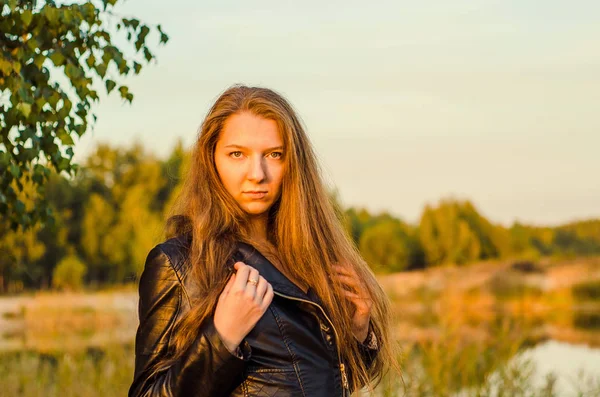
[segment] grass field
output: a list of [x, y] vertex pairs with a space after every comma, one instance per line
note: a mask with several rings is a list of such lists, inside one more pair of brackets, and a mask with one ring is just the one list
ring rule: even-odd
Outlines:
[[[386, 377], [376, 390], [379, 396], [528, 396], [600, 396], [600, 373], [585, 370], [574, 380], [559, 373], [540, 375], [533, 364], [520, 356], [523, 351], [546, 340], [556, 340], [597, 351], [600, 347], [600, 300], [599, 296], [600, 260], [593, 260], [547, 263], [532, 271], [524, 272], [502, 263], [480, 264], [461, 269], [447, 268], [382, 276], [380, 281], [394, 302], [395, 320], [394, 332], [403, 347], [403, 378]], [[103, 291], [71, 293], [42, 293], [0, 298], [0, 396], [107, 396], [125, 395], [131, 381], [133, 370], [133, 340], [137, 324], [137, 297], [135, 285]], [[560, 386], [569, 383], [569, 393]]]

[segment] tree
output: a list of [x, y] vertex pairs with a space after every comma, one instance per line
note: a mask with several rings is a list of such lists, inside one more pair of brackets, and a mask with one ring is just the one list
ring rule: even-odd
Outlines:
[[[73, 161], [73, 138], [82, 136], [96, 119], [91, 106], [99, 100], [98, 87], [105, 87], [107, 94], [116, 89], [125, 101], [132, 102], [133, 94], [118, 81], [131, 74], [139, 74], [145, 64], [156, 58], [145, 42], [152, 29], [136, 19], [117, 16], [112, 9], [119, 0], [93, 0], [61, 5], [52, 0], [48, 0], [39, 5], [33, 0], [0, 0], [0, 214], [8, 220], [13, 231], [20, 226], [26, 229], [39, 222], [51, 222], [54, 217], [45, 197], [44, 186], [52, 171], [74, 175], [79, 167]], [[29, 210], [19, 198], [23, 180], [31, 180], [36, 186], [34, 193], [36, 204]], [[112, 43], [117, 32], [126, 35], [127, 42], [136, 50], [127, 54]], [[168, 37], [158, 24], [159, 44], [167, 43]], [[108, 21], [116, 22], [115, 30], [106, 25]]]
[[369, 227], [381, 222], [391, 220], [396, 220], [393, 216], [386, 212], [375, 215], [370, 214], [367, 210], [363, 208], [359, 209], [351, 207], [344, 211], [344, 225], [349, 234], [353, 239], [356, 245], [359, 246], [363, 232]]
[[72, 290], [76, 290], [81, 288], [83, 284], [83, 279], [86, 272], [86, 267], [77, 256], [71, 254], [65, 257], [58, 263], [53, 272], [52, 283], [53, 287], [57, 289]]
[[128, 149], [114, 148], [107, 145], [99, 145], [96, 151], [89, 156], [82, 173], [92, 180], [90, 184], [95, 187], [85, 208], [82, 224], [82, 237], [81, 242], [83, 257], [88, 265], [88, 277], [98, 283], [132, 281], [140, 271], [147, 253], [162, 235], [162, 208], [153, 209], [157, 196], [166, 183], [163, 177], [161, 162], [146, 153], [139, 143]]
[[6, 225], [0, 224], [0, 292], [20, 292], [22, 289], [33, 286], [37, 286], [39, 279], [43, 277], [42, 270], [37, 262], [44, 254], [46, 250], [45, 246], [41, 243], [37, 237], [37, 233], [40, 227], [36, 225], [24, 231], [7, 229]]
[[[38, 262], [46, 252], [46, 248], [42, 242], [38, 239], [38, 232], [41, 225], [34, 225], [26, 230], [13, 230], [9, 227], [8, 223], [0, 221], [0, 292], [18, 292], [24, 288], [33, 286], [37, 286], [44, 275], [43, 270], [38, 264]], [[33, 201], [29, 198], [34, 187], [32, 181], [21, 181], [23, 187], [23, 191], [19, 192], [19, 197], [25, 208], [30, 208], [34, 205]]]
[[508, 232], [499, 226], [495, 226], [477, 212], [474, 206], [468, 201], [461, 202], [451, 199], [441, 200], [437, 208], [426, 206], [421, 217], [419, 228], [420, 241], [424, 250], [427, 264], [434, 265], [446, 263], [463, 264], [470, 261], [499, 257], [508, 254], [510, 249], [510, 241]]
[[422, 255], [418, 240], [414, 232], [410, 227], [399, 220], [393, 219], [384, 219], [365, 229], [361, 236], [359, 245], [361, 253], [367, 262], [372, 267], [375, 272], [398, 272], [418, 265]]

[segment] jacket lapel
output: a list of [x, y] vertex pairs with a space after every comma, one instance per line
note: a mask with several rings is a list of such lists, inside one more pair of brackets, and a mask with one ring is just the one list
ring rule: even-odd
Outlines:
[[235, 259], [243, 262], [257, 269], [260, 275], [264, 277], [272, 286], [275, 291], [297, 298], [304, 299], [313, 300], [314, 293], [309, 286], [308, 294], [306, 294], [283, 274], [266, 258], [255, 248], [251, 245], [243, 242], [238, 242], [237, 250]]

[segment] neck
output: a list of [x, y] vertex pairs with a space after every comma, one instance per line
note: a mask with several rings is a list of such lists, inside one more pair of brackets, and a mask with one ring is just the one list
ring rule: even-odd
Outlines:
[[267, 235], [267, 218], [266, 214], [262, 214], [255, 217], [251, 217], [249, 221], [250, 229], [250, 234], [252, 239], [259, 242], [268, 242]]

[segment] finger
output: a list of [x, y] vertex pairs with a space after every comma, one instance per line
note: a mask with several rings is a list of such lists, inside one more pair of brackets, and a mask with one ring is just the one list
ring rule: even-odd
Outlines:
[[349, 266], [345, 266], [337, 264], [333, 264], [332, 267], [337, 271], [340, 273], [342, 273], [349, 276], [354, 276], [356, 277], [357, 275], [353, 268]]
[[345, 290], [343, 291], [342, 291], [344, 295], [352, 299], [353, 300], [362, 300], [362, 298], [358, 295], [350, 291]]
[[334, 275], [337, 278], [343, 283], [353, 287], [358, 293], [364, 295], [367, 291], [364, 284], [360, 279], [358, 276], [351, 276], [344, 274], [339, 273]]
[[235, 281], [235, 277], [236, 275], [237, 274], [233, 273], [226, 284], [222, 292], [222, 295], [227, 295], [228, 293]]
[[362, 307], [370, 307], [370, 300], [366, 298], [352, 292], [351, 291], [343, 290], [342, 293], [346, 296], [352, 301], [356, 304]]
[[260, 305], [268, 288], [268, 283], [264, 277], [260, 276], [259, 279], [258, 286], [257, 284], [255, 295], [255, 299], [256, 303]]
[[267, 290], [264, 296], [262, 301], [261, 308], [263, 312], [267, 309], [271, 302], [274, 296], [274, 294], [272, 286], [269, 282], [267, 285]]
[[359, 312], [365, 312], [365, 313], [370, 311], [372, 305], [371, 301], [359, 296], [358, 295], [348, 291], [343, 291], [343, 294], [348, 297], [348, 298], [355, 306]]
[[334, 276], [344, 285], [350, 287], [354, 289], [358, 292], [361, 288], [361, 285], [355, 278], [348, 276], [338, 274], [338, 275]]
[[254, 298], [256, 293], [256, 288], [258, 286], [248, 282], [249, 280], [253, 280], [260, 281], [259, 273], [258, 270], [254, 269], [255, 268], [250, 268], [250, 272], [246, 281], [245, 292], [245, 294], [249, 297]]
[[236, 280], [234, 284], [233, 289], [239, 291], [245, 291], [246, 285], [251, 268], [250, 266], [246, 265], [242, 262], [236, 262], [235, 266], [237, 271], [236, 274]]
[[364, 299], [363, 301], [358, 295], [348, 291], [344, 291], [342, 292], [355, 307], [357, 309], [361, 309], [361, 311], [363, 311], [367, 309], [369, 307], [365, 305]]

